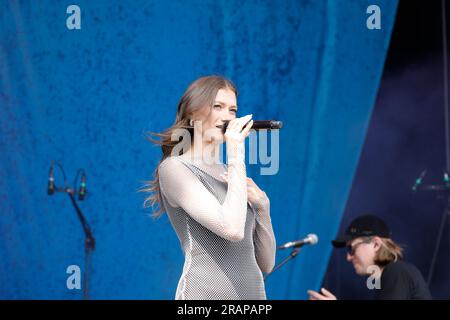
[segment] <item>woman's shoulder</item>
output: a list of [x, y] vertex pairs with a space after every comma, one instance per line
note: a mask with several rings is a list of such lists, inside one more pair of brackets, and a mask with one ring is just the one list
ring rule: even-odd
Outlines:
[[182, 159], [180, 159], [180, 156], [170, 156], [166, 158], [159, 164], [158, 169], [175, 169], [183, 165]]
[[194, 171], [198, 172], [198, 170], [210, 175], [214, 176], [222, 174], [224, 170], [227, 171], [227, 166], [223, 163], [217, 163], [209, 164], [200, 160], [191, 158], [186, 156], [181, 155], [179, 156], [172, 156], [168, 157], [161, 162], [157, 170], [166, 171], [186, 171], [184, 170]]
[[183, 162], [177, 157], [168, 157], [161, 162], [158, 166], [158, 174], [160, 181], [166, 182], [170, 181], [174, 183], [180, 180], [180, 177], [184, 177], [189, 174], [189, 170]]

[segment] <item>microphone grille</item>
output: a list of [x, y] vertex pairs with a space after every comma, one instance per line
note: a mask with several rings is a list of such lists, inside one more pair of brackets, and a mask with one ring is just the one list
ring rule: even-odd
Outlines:
[[308, 238], [310, 239], [310, 244], [313, 245], [317, 244], [319, 240], [318, 236], [315, 234], [308, 234]]
[[271, 121], [271, 129], [281, 129], [283, 126], [283, 122], [281, 121]]

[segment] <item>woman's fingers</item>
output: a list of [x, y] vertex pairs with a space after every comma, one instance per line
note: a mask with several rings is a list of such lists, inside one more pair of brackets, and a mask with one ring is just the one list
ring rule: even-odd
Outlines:
[[250, 133], [250, 130], [253, 124], [253, 120], [252, 120], [250, 121], [249, 121], [247, 125], [244, 128], [242, 132], [242, 135], [243, 133], [246, 138]]
[[238, 125], [235, 129], [242, 133], [243, 129], [246, 125], [251, 119], [252, 118], [252, 114], [251, 114], [249, 115], [248, 115], [239, 119]]
[[231, 144], [234, 143], [242, 143], [248, 135], [248, 131], [249, 131], [252, 125], [252, 123], [251, 119], [252, 115], [248, 115], [246, 116], [241, 118], [233, 119], [228, 126], [224, 136], [227, 143]]
[[245, 116], [240, 118], [232, 119], [227, 127], [227, 130], [235, 130], [239, 132], [241, 132], [244, 126], [252, 117], [251, 113], [250, 115]]

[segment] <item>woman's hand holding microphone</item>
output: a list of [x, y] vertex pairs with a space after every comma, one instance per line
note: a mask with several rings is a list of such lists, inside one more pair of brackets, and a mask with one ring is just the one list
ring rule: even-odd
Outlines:
[[224, 135], [225, 143], [226, 141], [228, 163], [231, 164], [235, 161], [241, 161], [245, 160], [245, 149], [244, 142], [246, 137], [250, 134], [250, 130], [253, 125], [252, 114], [239, 118], [234, 119], [230, 121]]

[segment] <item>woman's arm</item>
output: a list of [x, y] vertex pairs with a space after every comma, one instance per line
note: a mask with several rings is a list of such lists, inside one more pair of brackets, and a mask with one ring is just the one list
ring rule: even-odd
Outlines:
[[[246, 178], [247, 182], [247, 189], [248, 201], [250, 202], [255, 213], [255, 220], [256, 220], [253, 238], [255, 249], [255, 254], [258, 265], [263, 272], [268, 273], [272, 270], [275, 264], [276, 246], [276, 242], [272, 226], [270, 215], [270, 202], [265, 192], [261, 190], [251, 178]], [[226, 182], [229, 178], [227, 172], [222, 177]]]
[[159, 178], [161, 191], [168, 201], [171, 206], [183, 208], [192, 218], [208, 229], [221, 237], [234, 242], [242, 240], [244, 236], [247, 208], [246, 170], [243, 159], [239, 161], [235, 159], [228, 167], [230, 180], [226, 196], [223, 204], [220, 204], [216, 198], [210, 193], [194, 173], [182, 163], [179, 159], [171, 157], [162, 162], [159, 168]]
[[262, 272], [269, 273], [273, 269], [275, 262], [276, 246], [276, 242], [272, 226], [270, 215], [270, 202], [264, 192], [264, 196], [258, 202], [252, 203], [255, 213], [256, 223], [254, 235], [255, 253], [257, 261]]
[[167, 158], [159, 167], [160, 189], [171, 205], [183, 208], [192, 218], [211, 231], [227, 240], [236, 242], [241, 241], [244, 237], [247, 212], [247, 194], [244, 139], [248, 136], [252, 123], [250, 115], [244, 117], [231, 120], [224, 135], [226, 141], [229, 177], [228, 187], [226, 196], [222, 204], [212, 195], [195, 175], [182, 163], [176, 158]]

